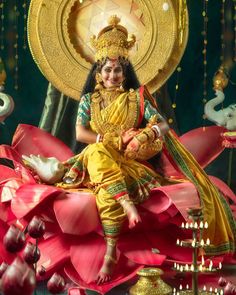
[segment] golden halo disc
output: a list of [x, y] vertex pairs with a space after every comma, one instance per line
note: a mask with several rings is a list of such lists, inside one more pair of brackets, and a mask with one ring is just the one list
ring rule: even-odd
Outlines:
[[28, 19], [28, 38], [31, 52], [36, 63], [45, 77], [57, 88], [63, 93], [77, 100], [81, 99], [80, 94], [93, 61], [94, 53], [89, 42], [90, 36], [99, 32], [107, 23], [108, 16], [116, 14], [121, 18], [121, 25], [125, 26], [130, 34], [135, 34], [137, 38], [136, 46], [131, 52], [130, 57], [140, 82], [146, 85], [152, 93], [162, 86], [176, 68], [182, 56], [186, 46], [188, 35], [188, 14], [185, 0], [31, 0]]

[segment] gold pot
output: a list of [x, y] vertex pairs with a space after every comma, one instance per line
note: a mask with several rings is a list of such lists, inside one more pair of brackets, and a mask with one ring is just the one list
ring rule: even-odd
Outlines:
[[136, 273], [140, 276], [136, 284], [130, 288], [129, 293], [131, 295], [164, 295], [171, 294], [172, 292], [172, 288], [165, 283], [160, 277], [163, 273], [164, 272], [160, 269], [156, 268], [144, 268]]

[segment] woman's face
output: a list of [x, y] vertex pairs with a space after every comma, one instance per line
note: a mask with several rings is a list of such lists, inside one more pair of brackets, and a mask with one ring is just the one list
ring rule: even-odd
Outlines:
[[101, 75], [103, 83], [105, 88], [108, 88], [119, 87], [124, 80], [123, 70], [118, 60], [112, 60], [108, 59], [104, 65], [101, 70]]

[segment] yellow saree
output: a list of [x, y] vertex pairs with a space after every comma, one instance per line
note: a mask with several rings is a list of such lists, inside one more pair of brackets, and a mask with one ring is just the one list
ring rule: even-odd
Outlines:
[[[137, 161], [125, 158], [120, 135], [122, 131], [127, 130], [133, 127], [138, 128], [141, 122], [140, 118], [143, 107], [143, 102], [142, 91], [133, 91], [117, 93], [113, 96], [113, 100], [104, 108], [101, 107], [102, 99], [102, 93], [96, 93], [91, 96], [91, 103], [90, 107], [91, 111], [90, 127], [94, 132], [105, 135], [102, 143], [89, 144], [80, 154], [67, 161], [68, 171], [67, 175], [74, 179], [73, 187], [84, 186], [91, 188], [96, 196], [96, 200], [98, 209], [105, 235], [114, 237], [118, 235], [126, 216], [119, 202], [120, 198], [128, 198], [132, 199], [134, 203], [139, 203], [144, 201], [148, 198], [150, 190], [155, 187], [172, 183], [174, 182], [159, 175], [147, 166]], [[205, 173], [193, 157], [183, 146], [173, 134], [170, 130], [163, 138], [164, 144], [175, 163], [184, 176], [185, 181], [189, 180], [195, 185], [198, 191], [201, 203], [203, 207], [204, 219], [209, 224], [209, 228], [203, 234], [203, 239], [210, 238], [211, 244], [206, 250], [207, 253], [212, 255], [231, 252], [235, 251], [236, 228], [235, 221], [228, 205], [224, 198]]]

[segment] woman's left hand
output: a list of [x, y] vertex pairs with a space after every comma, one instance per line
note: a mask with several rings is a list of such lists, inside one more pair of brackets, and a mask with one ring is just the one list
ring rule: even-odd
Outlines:
[[125, 147], [130, 142], [131, 142], [135, 135], [136, 136], [140, 131], [134, 128], [131, 128], [121, 134], [122, 140], [122, 141]]
[[126, 148], [127, 153], [128, 151], [132, 151], [135, 152], [139, 150], [140, 146], [140, 142], [134, 137], [128, 144]]

